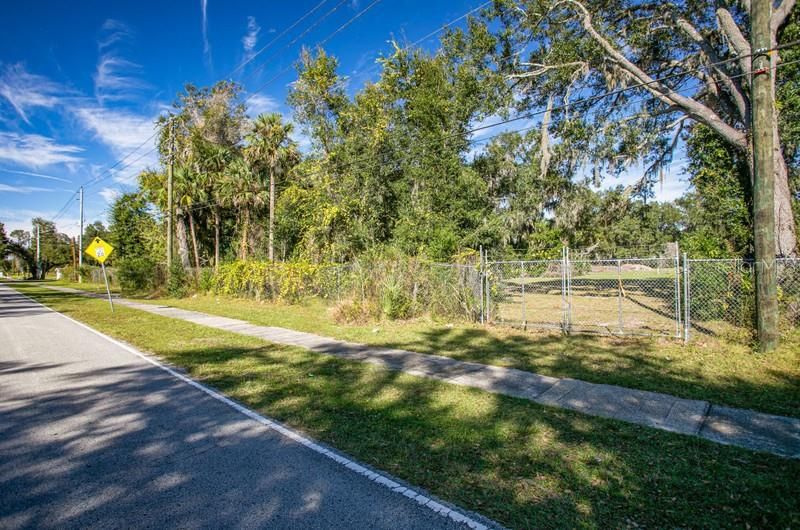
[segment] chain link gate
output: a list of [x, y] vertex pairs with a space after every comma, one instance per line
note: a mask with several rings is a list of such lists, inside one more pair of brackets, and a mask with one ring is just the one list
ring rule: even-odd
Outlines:
[[679, 338], [683, 336], [681, 305], [681, 268], [678, 256], [662, 258], [636, 258], [601, 260], [571, 260], [569, 249], [563, 249], [561, 260], [526, 260], [485, 262], [486, 321], [523, 328], [560, 329], [567, 333], [573, 332], [598, 333], [614, 335], [659, 335]]

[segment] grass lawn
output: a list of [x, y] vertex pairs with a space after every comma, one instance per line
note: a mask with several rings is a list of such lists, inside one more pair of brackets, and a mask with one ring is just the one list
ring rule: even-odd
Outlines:
[[[259, 340], [121, 307], [112, 315], [103, 301], [51, 291], [31, 283], [12, 285], [56, 309], [186, 369], [192, 375], [269, 416], [274, 417], [375, 466], [425, 488], [443, 498], [482, 513], [512, 528], [733, 527], [787, 528], [800, 525], [800, 462], [715, 444], [708, 441], [542, 406], [534, 403], [380, 369], [373, 366], [268, 343]], [[299, 315], [283, 310], [284, 318], [300, 319]]]
[[599, 337], [590, 335], [563, 336], [559, 333], [525, 332], [507, 328], [432, 321], [428, 319], [399, 322], [388, 321], [366, 325], [340, 325], [335, 322], [327, 305], [319, 300], [308, 300], [297, 306], [205, 295], [183, 299], [158, 299], [153, 302], [245, 320], [258, 324], [288, 328], [356, 342], [442, 355], [458, 359], [516, 368], [543, 374], [667, 393], [687, 398], [704, 399], [716, 403], [790, 416], [800, 416], [800, 331], [787, 333], [779, 350], [768, 355], [756, 354], [747, 346], [699, 336], [688, 347], [672, 339]]
[[[73, 288], [95, 293], [106, 294], [106, 288], [104, 283], [98, 283], [89, 281], [85, 281], [80, 283], [64, 279], [60, 280], [56, 280], [48, 281], [47, 284]], [[109, 286], [112, 293], [117, 294], [121, 293], [118, 285], [112, 284]]]

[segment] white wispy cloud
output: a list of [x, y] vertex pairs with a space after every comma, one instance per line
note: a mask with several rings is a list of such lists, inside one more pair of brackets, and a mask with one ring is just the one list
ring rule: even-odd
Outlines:
[[72, 181], [61, 177], [57, 177], [52, 175], [48, 175], [34, 172], [15, 170], [7, 169], [0, 168], [0, 172], [5, 173], [32, 176], [44, 179], [62, 182], [67, 183], [71, 183]]
[[261, 31], [261, 27], [257, 23], [256, 18], [248, 15], [247, 32], [242, 38], [242, 42], [244, 51], [244, 62], [248, 61], [253, 58], [255, 46], [257, 45], [259, 32]]
[[251, 95], [247, 103], [247, 114], [251, 117], [255, 117], [263, 113], [267, 113], [280, 112], [281, 104], [274, 98], [257, 93]]
[[117, 154], [126, 153], [142, 144], [155, 130], [155, 117], [136, 114], [123, 110], [98, 107], [86, 107], [75, 110], [76, 114], [83, 126], [94, 133], [97, 140], [109, 147]]
[[[38, 210], [22, 208], [17, 209], [13, 208], [0, 208], [0, 216], [5, 226], [7, 234], [16, 229], [31, 232], [31, 220], [35, 218], [52, 219], [57, 212], [54, 210]], [[57, 230], [70, 236], [77, 236], [79, 231], [79, 227], [77, 215], [68, 214], [61, 218], [57, 223]]]
[[95, 96], [101, 105], [111, 101], [117, 101], [129, 99], [137, 96], [141, 90], [150, 88], [150, 85], [137, 76], [142, 72], [140, 65], [122, 57], [117, 47], [132, 37], [132, 32], [124, 23], [109, 18], [102, 26], [102, 35], [98, 42], [99, 57], [94, 77]]
[[119, 190], [112, 188], [105, 187], [100, 191], [98, 193], [106, 202], [110, 204], [114, 202], [121, 194]]
[[107, 19], [101, 27], [104, 36], [98, 41], [98, 46], [101, 51], [117, 43], [122, 42], [132, 37], [133, 34], [129, 27], [123, 22], [113, 19]]
[[22, 186], [12, 185], [0, 183], [0, 192], [19, 193], [23, 194], [27, 194], [35, 192], [48, 192], [57, 191], [50, 188], [46, 188], [31, 186]]
[[84, 149], [74, 145], [58, 144], [51, 138], [36, 134], [20, 134], [12, 132], [0, 132], [0, 160], [6, 160], [30, 168], [39, 168], [62, 163], [74, 163], [83, 161], [79, 155]]
[[26, 123], [30, 124], [29, 111], [37, 107], [50, 109], [56, 107], [60, 102], [60, 98], [65, 92], [64, 88], [60, 85], [43, 76], [33, 74], [27, 71], [23, 64], [19, 63], [5, 66], [0, 77], [0, 95], [5, 98], [14, 110]]
[[137, 64], [109, 53], [101, 56], [98, 62], [94, 77], [95, 89], [95, 96], [100, 103], [104, 104], [110, 101], [118, 101], [136, 97], [141, 90], [151, 87], [150, 85], [134, 75], [140, 71], [141, 67]]
[[[155, 132], [155, 127], [156, 116], [144, 116], [123, 110], [98, 107], [85, 107], [76, 109], [75, 113], [82, 126], [93, 133], [96, 140], [110, 148], [114, 156], [126, 156], [139, 147]], [[155, 151], [139, 158], [151, 149], [152, 145], [144, 145], [120, 166], [121, 170], [114, 180], [123, 181], [131, 180], [127, 176], [157, 163], [157, 155]]]
[[207, 14], [208, 0], [201, 0], [202, 30], [203, 46], [204, 58], [210, 65], [211, 61], [211, 48], [210, 43], [208, 37], [208, 21]]

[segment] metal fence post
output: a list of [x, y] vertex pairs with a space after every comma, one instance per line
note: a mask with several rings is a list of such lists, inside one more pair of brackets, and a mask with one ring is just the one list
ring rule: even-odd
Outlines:
[[617, 258], [618, 287], [618, 319], [619, 333], [622, 334], [624, 326], [623, 321], [623, 314], [622, 303], [623, 290], [621, 274], [621, 260]]
[[484, 276], [485, 272], [484, 259], [484, 251], [482, 245], [479, 248], [479, 266], [478, 273], [479, 289], [480, 305], [479, 303], [480, 311], [480, 323], [484, 324]]
[[685, 251], [683, 254], [683, 265], [684, 287], [684, 343], [687, 344], [689, 340], [690, 330], [690, 297], [689, 274], [689, 262]]
[[681, 331], [681, 307], [680, 284], [680, 256], [678, 242], [675, 242], [675, 264], [674, 268], [675, 274], [674, 278], [675, 282], [675, 287], [674, 291], [675, 295], [675, 314], [676, 326], [675, 337], [680, 339]]
[[561, 321], [562, 331], [566, 333], [567, 325], [567, 315], [566, 286], [566, 268], [565, 249], [566, 248], [562, 247], [561, 256], [561, 284], [562, 306], [562, 316]]
[[566, 332], [571, 333], [572, 315], [572, 301], [571, 278], [570, 251], [568, 245], [564, 249], [565, 255], [564, 259], [565, 263], [566, 293]]
[[564, 295], [564, 332], [569, 334], [572, 330], [572, 274], [569, 262], [569, 247], [565, 246], [563, 250], [564, 255], [563, 259]]
[[488, 258], [488, 251], [485, 251], [484, 262], [484, 273], [482, 277], [483, 293], [485, 302], [484, 303], [484, 311], [485, 313], [484, 320], [486, 324], [490, 324], [491, 320], [491, 289], [489, 279], [489, 270], [491, 266], [491, 263]]
[[526, 329], [526, 317], [525, 294], [525, 268], [524, 264], [521, 260], [519, 263], [521, 275], [520, 277], [521, 287], [521, 320], [523, 329]]

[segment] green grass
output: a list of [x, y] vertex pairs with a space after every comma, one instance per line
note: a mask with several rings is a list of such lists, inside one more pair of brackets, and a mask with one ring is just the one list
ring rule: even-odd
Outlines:
[[[89, 281], [77, 282], [65, 279], [57, 280], [47, 280], [47, 284], [56, 286], [67, 287], [84, 290], [90, 292], [104, 294], [106, 293], [106, 288], [104, 283], [98, 283]], [[117, 294], [121, 293], [118, 285], [112, 284], [109, 286], [112, 293]]]
[[64, 313], [186, 369], [194, 377], [259, 410], [375, 466], [425, 488], [443, 498], [482, 513], [512, 528], [727, 527], [787, 528], [800, 525], [800, 461], [788, 460], [652, 429], [541, 406], [534, 403], [380, 369], [371, 365], [351, 362], [121, 307], [112, 315], [103, 301], [50, 291], [31, 283], [13, 286]]
[[361, 325], [341, 325], [334, 321], [329, 307], [319, 300], [308, 300], [296, 306], [214, 296], [199, 295], [184, 299], [158, 299], [153, 302], [244, 320], [263, 325], [283, 327], [355, 342], [442, 355], [458, 359], [520, 369], [558, 377], [567, 377], [665, 393], [737, 407], [748, 408], [781, 415], [800, 416], [800, 331], [787, 333], [779, 350], [768, 355], [755, 354], [748, 346], [700, 336], [687, 347], [673, 339], [631, 338], [610, 338], [587, 335], [562, 336], [556, 333], [527, 332], [506, 328], [434, 321], [427, 319], [400, 322], [392, 321]]

